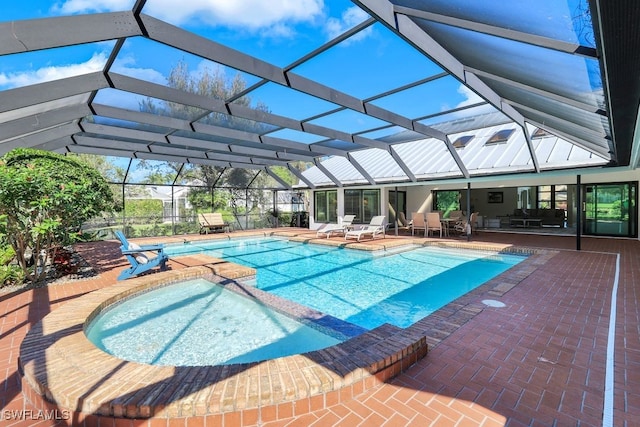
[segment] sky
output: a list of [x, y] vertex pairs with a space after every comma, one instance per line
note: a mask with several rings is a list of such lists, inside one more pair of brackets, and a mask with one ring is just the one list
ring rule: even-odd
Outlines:
[[[147, 0], [143, 13], [257, 58], [278, 67], [287, 67], [339, 35], [368, 19], [369, 15], [349, 0], [160, 0]], [[296, 66], [290, 71], [362, 100], [440, 74], [443, 70], [380, 23], [374, 23], [358, 33], [301, 65]], [[104, 41], [41, 51], [0, 56], [0, 90], [4, 90], [102, 70], [116, 41]], [[142, 37], [128, 38], [112, 67], [113, 72], [166, 86], [169, 73], [178, 63], [184, 63], [195, 78], [205, 70], [216, 70], [232, 80], [238, 71]], [[434, 115], [447, 110], [481, 101], [477, 95], [452, 76], [438, 78], [384, 98], [369, 100], [372, 104], [412, 119]], [[32, 0], [21, 2], [5, 0], [0, 3], [0, 22], [104, 12], [129, 11], [136, 0]], [[252, 105], [265, 104], [271, 113], [303, 120], [340, 107], [275, 83], [268, 83], [251, 93]], [[523, 17], [520, 24], [529, 28], [559, 28], [562, 32], [552, 36], [569, 40], [578, 32], [569, 25], [537, 26], [545, 16], [561, 16], [552, 9], [561, 7], [569, 13], [587, 0], [538, 0], [539, 7]], [[312, 120], [313, 124], [331, 127], [349, 133], [356, 133], [389, 124], [350, 109]], [[475, 14], [491, 11], [488, 20], [503, 21], [531, 2], [523, 0], [514, 0], [504, 5], [501, 0], [485, 0], [476, 12], [471, 7], [466, 13]], [[137, 110], [142, 97], [114, 89], [102, 89], [93, 102]], [[308, 144], [325, 138], [285, 129], [270, 135]], [[445, 0], [432, 0], [434, 10], [445, 12], [456, 3]], [[247, 86], [258, 82], [260, 78], [240, 72]], [[383, 130], [362, 134], [371, 138], [387, 136]], [[475, 111], [496, 111], [488, 105]], [[485, 2], [494, 3], [496, 7], [485, 8]], [[446, 115], [448, 120], [456, 118], [456, 113]], [[395, 127], [386, 132], [398, 132]]]
[[[348, 0], [193, 0], [178, 2], [171, 0], [147, 0], [143, 13], [253, 56], [276, 66], [285, 67], [346, 31], [368, 19], [369, 15]], [[443, 71], [423, 55], [408, 46], [380, 24], [375, 24], [292, 71], [362, 99], [422, 79], [426, 73], [436, 74]], [[19, 54], [0, 56], [0, 91], [102, 70], [116, 41], [106, 41]], [[111, 71], [166, 86], [169, 73], [178, 63], [185, 62], [195, 78], [205, 70], [218, 69], [231, 79], [238, 71], [141, 37], [126, 41]], [[135, 0], [70, 0], [58, 1], [30, 0], [26, 2], [4, 1], [0, 3], [0, 21], [35, 19], [91, 13], [126, 11], [131, 10]], [[301, 120], [337, 108], [335, 104], [300, 93], [274, 83], [268, 83], [251, 94], [253, 104], [264, 103], [272, 113]], [[476, 97], [450, 78], [430, 85], [450, 93], [439, 100], [432, 96], [423, 96], [425, 103], [407, 103], [403, 96], [379, 102], [380, 107], [402, 106], [399, 113], [415, 117], [436, 112]], [[352, 133], [388, 124], [350, 110], [312, 122]], [[137, 110], [144, 97], [113, 89], [102, 89], [93, 102]], [[326, 138], [315, 135], [284, 129], [270, 135], [309, 144]], [[244, 73], [240, 73], [247, 85], [259, 82], [260, 78]], [[415, 92], [424, 93], [429, 89], [421, 86]]]
[[[340, 34], [367, 19], [368, 15], [351, 2], [342, 0], [268, 0], [193, 0], [182, 2], [167, 0], [148, 0], [144, 13], [251, 55], [277, 66], [286, 66]], [[426, 71], [434, 74], [442, 70], [424, 56], [406, 45], [380, 24], [375, 24], [310, 62], [293, 70], [302, 75], [335, 87], [359, 98], [366, 98], [376, 93], [410, 83], [424, 77]], [[30, 53], [0, 57], [0, 89], [7, 89], [102, 69], [115, 42], [103, 42]], [[167, 73], [181, 61], [186, 62], [193, 73], [220, 66], [149, 40], [138, 38], [126, 43], [113, 67], [113, 71], [152, 82], [166, 84]], [[57, 1], [32, 0], [21, 3], [5, 1], [0, 6], [2, 21], [29, 19], [88, 13], [130, 10], [134, 0], [75, 0]], [[328, 103], [297, 94], [287, 95], [287, 89], [271, 83], [257, 93], [265, 98], [253, 101], [269, 102], [268, 107], [276, 114], [294, 114], [301, 118], [311, 116], [327, 109]], [[453, 96], [444, 101], [433, 100], [418, 111], [405, 111], [411, 115], [430, 114], [465, 101], [469, 93], [459, 92], [456, 82], [439, 83], [448, 89], [454, 84]], [[122, 97], [116, 101], [117, 94], [104, 91], [95, 101], [124, 103], [135, 108], [139, 102], [134, 97]], [[270, 98], [283, 99], [283, 95], [297, 97], [299, 102], [278, 103]], [[248, 85], [257, 81], [257, 77], [243, 74]], [[224, 67], [227, 76], [232, 77], [237, 71]]]

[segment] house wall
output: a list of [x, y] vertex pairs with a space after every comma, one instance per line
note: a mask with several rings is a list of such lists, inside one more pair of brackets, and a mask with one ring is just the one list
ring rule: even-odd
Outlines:
[[[569, 224], [574, 224], [578, 209], [576, 205], [575, 185], [577, 181], [577, 175], [558, 172], [537, 175], [527, 174], [520, 176], [475, 178], [471, 180], [471, 206], [484, 218], [510, 215], [518, 205], [517, 187], [571, 184], [567, 200]], [[467, 182], [462, 180], [452, 180], [427, 183], [403, 183], [399, 185], [363, 186], [357, 188], [381, 188], [381, 199], [380, 213], [388, 216], [389, 211], [388, 202], [389, 191], [406, 191], [406, 214], [409, 219], [412, 212], [430, 212], [433, 208], [432, 192], [440, 190], [458, 190], [462, 192], [461, 203], [462, 209], [466, 211], [466, 194]], [[597, 170], [584, 170], [580, 175], [582, 184], [632, 182], [640, 182], [640, 172], [636, 170], [629, 170], [625, 168], [616, 168], [609, 171]], [[344, 215], [344, 188], [338, 188], [338, 215], [340, 220]], [[503, 192], [503, 203], [488, 203], [488, 193], [490, 192]], [[310, 229], [317, 229], [321, 224], [315, 224], [313, 214], [314, 210], [313, 199], [311, 197], [310, 212]], [[535, 195], [532, 195], [531, 204], [535, 206]]]
[[412, 212], [428, 212], [432, 210], [432, 194], [428, 186], [417, 186], [413, 187], [398, 188], [399, 191], [406, 191], [406, 204], [407, 211], [406, 213], [408, 219]]

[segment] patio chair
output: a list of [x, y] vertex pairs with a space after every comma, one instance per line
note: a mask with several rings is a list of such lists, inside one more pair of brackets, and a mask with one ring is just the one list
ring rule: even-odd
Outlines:
[[415, 230], [424, 230], [425, 238], [427, 234], [427, 226], [425, 217], [424, 213], [418, 212], [412, 212], [412, 218], [410, 226], [411, 226], [411, 231], [412, 237], [415, 233]]
[[328, 238], [334, 233], [339, 234], [343, 234], [353, 228], [352, 223], [355, 218], [355, 215], [345, 215], [340, 224], [329, 224], [325, 227], [317, 230], [316, 237], [320, 237], [324, 235]]
[[472, 234], [476, 231], [475, 223], [476, 225], [478, 212], [473, 212], [469, 221], [465, 218], [463, 218], [458, 222], [454, 225], [454, 230], [462, 235], [468, 235]]
[[426, 234], [433, 232], [438, 231], [441, 238], [443, 234], [443, 228], [439, 212], [428, 212], [426, 215]]
[[[146, 272], [159, 265], [162, 272], [167, 269], [166, 263], [169, 257], [163, 252], [163, 245], [145, 245], [141, 246], [134, 243], [129, 242], [121, 231], [115, 231], [115, 234], [121, 243], [120, 249], [131, 265], [131, 267], [122, 271], [116, 280], [124, 280]], [[157, 256], [150, 258], [144, 252], [155, 252]]]
[[374, 216], [368, 225], [361, 229], [355, 230], [350, 230], [345, 233], [345, 240], [350, 239], [355, 239], [359, 242], [362, 237], [370, 235], [372, 239], [375, 239], [375, 236], [382, 234], [385, 239], [386, 223], [386, 216]]
[[448, 218], [458, 220], [462, 220], [464, 215], [462, 211], [460, 210], [455, 210], [449, 212]]

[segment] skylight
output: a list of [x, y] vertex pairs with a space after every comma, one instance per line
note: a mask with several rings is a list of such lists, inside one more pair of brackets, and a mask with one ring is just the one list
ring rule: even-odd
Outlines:
[[515, 131], [515, 129], [504, 129], [497, 132], [490, 137], [485, 144], [485, 146], [492, 145], [500, 144], [503, 143], [507, 143], [510, 137]]
[[458, 149], [462, 149], [476, 136], [474, 135], [465, 135], [467, 136], [462, 136], [456, 139], [452, 144], [454, 148]]
[[539, 139], [547, 136], [551, 136], [551, 134], [547, 131], [541, 128], [538, 128], [532, 133], [531, 138], [534, 139]]

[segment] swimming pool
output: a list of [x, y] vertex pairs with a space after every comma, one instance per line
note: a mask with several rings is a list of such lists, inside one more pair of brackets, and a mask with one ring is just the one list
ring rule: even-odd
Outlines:
[[171, 256], [193, 253], [202, 253], [257, 269], [255, 287], [368, 329], [372, 329], [385, 323], [405, 328], [524, 260], [523, 256], [470, 250], [424, 247], [385, 256], [378, 253], [295, 242], [276, 238], [252, 238], [197, 242], [167, 246], [165, 252]]
[[205, 279], [196, 279], [161, 287], [127, 299], [103, 311], [94, 318], [86, 330], [87, 338], [102, 350], [122, 359], [155, 365], [190, 366], [207, 366], [253, 362], [312, 351], [335, 345], [343, 340], [280, 313], [254, 300], [235, 293]]

